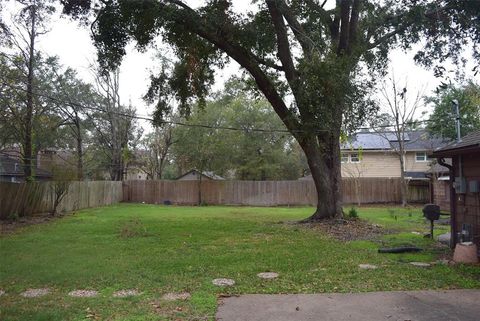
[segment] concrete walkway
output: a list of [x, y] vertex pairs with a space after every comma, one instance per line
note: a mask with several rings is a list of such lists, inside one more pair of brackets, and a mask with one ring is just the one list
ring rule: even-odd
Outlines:
[[375, 321], [379, 320], [394, 321], [480, 321], [480, 290], [451, 290], [449, 291], [417, 291], [395, 292], [376, 292], [353, 294], [310, 294], [288, 295], [243, 295], [239, 297], [224, 298], [220, 303], [216, 320], [227, 321], [290, 321], [318, 320], [325, 321]]

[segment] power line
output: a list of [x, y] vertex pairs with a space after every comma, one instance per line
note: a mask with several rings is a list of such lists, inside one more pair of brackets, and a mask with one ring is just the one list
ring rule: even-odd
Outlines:
[[[179, 121], [170, 121], [164, 120], [159, 123], [165, 124], [208, 129], [223, 130], [250, 132], [277, 133], [308, 133], [315, 132], [319, 133], [324, 132], [328, 132], [331, 130], [326, 130], [318, 129], [313, 131], [298, 129], [299, 130], [277, 129], [255, 128], [243, 128], [227, 126], [216, 126], [205, 124], [186, 123]], [[90, 106], [86, 106], [75, 102], [68, 102], [55, 97], [34, 91], [33, 95], [46, 98], [54, 102], [99, 112], [108, 113], [128, 118], [148, 121], [153, 122], [154, 120], [152, 117], [143, 115], [123, 113], [118, 111], [106, 110], [102, 108]], [[392, 124], [386, 124], [384, 125], [379, 125], [367, 127], [359, 127], [358, 130], [364, 130], [390, 128], [397, 126]], [[420, 120], [398, 124], [400, 126], [416, 125], [420, 123], [427, 123], [433, 120], [429, 119], [424, 120]], [[12, 87], [15, 89], [27, 92], [26, 88]], [[3, 83], [3, 84], [12, 88], [11, 84]]]

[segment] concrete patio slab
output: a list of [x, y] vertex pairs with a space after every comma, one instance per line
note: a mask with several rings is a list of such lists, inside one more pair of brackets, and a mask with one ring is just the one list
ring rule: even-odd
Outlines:
[[238, 297], [222, 298], [217, 314], [217, 321], [292, 321], [316, 320], [327, 321], [381, 321], [480, 321], [480, 290], [450, 290], [448, 291], [414, 291], [378, 292], [347, 294], [307, 294], [285, 295], [243, 295]]

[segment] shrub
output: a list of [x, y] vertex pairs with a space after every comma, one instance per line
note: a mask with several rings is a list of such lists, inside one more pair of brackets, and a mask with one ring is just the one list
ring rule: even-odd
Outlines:
[[348, 215], [348, 217], [354, 219], [358, 218], [358, 213], [355, 207], [353, 207], [349, 210]]
[[19, 218], [19, 216], [17, 212], [11, 212], [13, 213], [9, 213], [7, 217], [7, 219], [13, 221], [17, 221]]

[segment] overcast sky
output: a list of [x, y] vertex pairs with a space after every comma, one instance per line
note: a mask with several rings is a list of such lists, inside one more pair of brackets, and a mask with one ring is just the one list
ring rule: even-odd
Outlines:
[[[76, 69], [81, 77], [87, 82], [92, 80], [88, 70], [89, 64], [96, 59], [96, 53], [90, 35], [90, 30], [67, 18], [61, 16], [57, 13], [52, 18], [50, 24], [50, 32], [40, 37], [38, 48], [49, 55], [55, 55], [59, 57], [62, 64]], [[140, 115], [149, 115], [152, 111], [153, 107], [146, 105], [142, 98], [148, 86], [148, 77], [151, 70], [155, 70], [157, 62], [154, 58], [155, 53], [153, 49], [141, 54], [135, 50], [133, 45], [129, 45], [126, 56], [121, 66], [120, 83], [121, 98], [124, 103], [132, 102]], [[407, 79], [410, 88], [425, 88], [425, 93], [429, 93], [439, 85], [440, 80], [434, 77], [432, 72], [415, 65], [413, 61], [413, 52], [405, 53], [399, 50], [391, 53], [391, 69], [395, 70], [396, 78]], [[238, 67], [233, 64], [217, 74], [218, 79], [214, 89], [221, 89], [223, 81], [233, 74], [238, 73]], [[234, 1], [235, 9], [239, 11], [248, 11], [249, 1]], [[6, 7], [6, 14], [13, 13], [14, 8], [11, 4]], [[193, 0], [189, 3], [194, 6], [203, 1]]]

